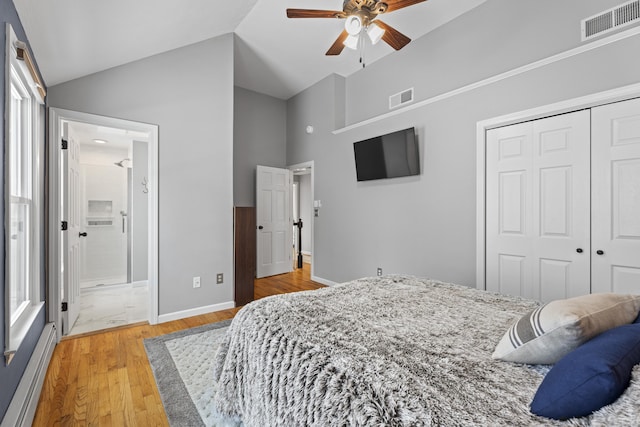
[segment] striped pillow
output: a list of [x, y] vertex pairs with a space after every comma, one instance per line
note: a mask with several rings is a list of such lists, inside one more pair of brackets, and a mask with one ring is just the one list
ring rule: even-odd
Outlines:
[[640, 311], [640, 295], [625, 295], [608, 293], [606, 294], [593, 294], [561, 300], [553, 301], [534, 310], [524, 316], [511, 326], [499, 342], [492, 356], [493, 358], [512, 362], [532, 364], [552, 364], [586, 341], [609, 329], [633, 322]]

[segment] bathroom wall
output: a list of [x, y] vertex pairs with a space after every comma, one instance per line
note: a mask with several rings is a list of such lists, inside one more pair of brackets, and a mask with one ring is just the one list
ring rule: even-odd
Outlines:
[[[87, 236], [81, 239], [81, 288], [99, 285], [127, 283], [127, 243], [126, 222], [130, 218], [122, 216], [121, 212], [128, 213], [127, 198], [128, 190], [127, 167], [117, 167], [114, 163], [130, 157], [128, 149], [119, 149], [95, 148], [82, 144], [80, 157], [81, 169], [81, 205], [82, 231], [87, 232]], [[123, 217], [125, 221], [123, 232]], [[124, 162], [125, 166], [131, 162]]]

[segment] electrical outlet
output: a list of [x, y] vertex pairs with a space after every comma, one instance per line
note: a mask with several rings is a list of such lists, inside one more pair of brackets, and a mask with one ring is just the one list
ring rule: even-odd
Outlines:
[[193, 277], [193, 288], [199, 288], [201, 285], [201, 280], [200, 276], [195, 276], [197, 277]]
[[377, 268], [377, 276], [382, 276], [382, 268]]
[[216, 283], [218, 284], [222, 284], [223, 282], [223, 273], [218, 273], [216, 276]]

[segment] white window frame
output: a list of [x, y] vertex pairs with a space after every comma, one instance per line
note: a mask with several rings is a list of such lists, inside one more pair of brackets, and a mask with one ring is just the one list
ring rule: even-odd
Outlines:
[[[30, 57], [27, 61], [18, 59], [18, 48], [25, 49], [24, 45], [19, 42], [11, 26], [7, 23], [5, 55], [5, 114], [7, 118], [5, 122], [4, 194], [5, 232], [5, 298], [4, 325], [5, 331], [4, 354], [8, 365], [11, 361], [38, 315], [44, 306], [41, 295], [41, 275], [42, 221], [43, 216], [41, 180], [43, 176], [44, 102], [40, 87], [32, 75]], [[20, 292], [24, 298], [16, 309], [12, 309], [12, 279], [16, 273], [12, 267], [15, 259], [12, 250], [12, 206], [15, 202], [27, 206], [29, 211], [26, 223], [25, 239], [27, 246], [24, 252], [24, 258], [16, 261], [27, 265], [23, 277], [19, 279]], [[20, 148], [17, 154], [12, 142], [16, 132], [20, 132]], [[17, 185], [14, 178], [17, 174], [22, 176]], [[25, 161], [15, 161], [23, 156], [27, 157]]]

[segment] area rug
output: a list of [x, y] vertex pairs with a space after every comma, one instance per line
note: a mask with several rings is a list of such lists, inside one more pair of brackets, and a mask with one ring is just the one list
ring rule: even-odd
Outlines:
[[213, 380], [212, 367], [219, 344], [232, 320], [227, 320], [144, 340], [144, 345], [170, 425], [174, 427], [194, 427], [199, 426], [214, 427], [232, 427], [243, 426], [240, 420], [223, 417], [212, 408], [212, 398], [216, 390], [216, 385]]

